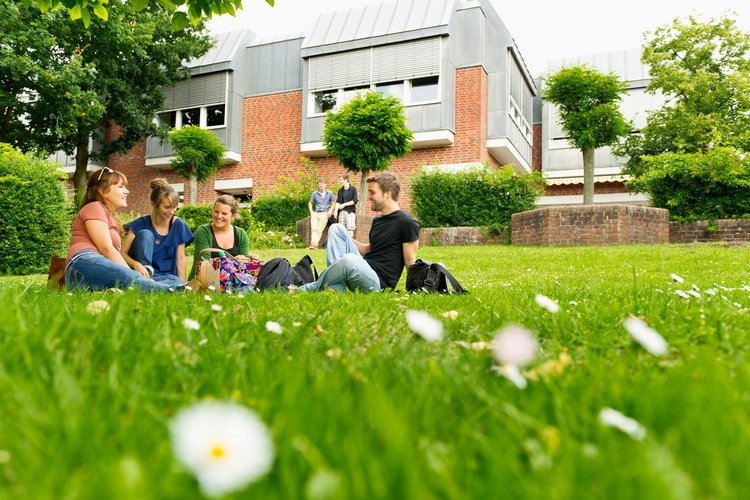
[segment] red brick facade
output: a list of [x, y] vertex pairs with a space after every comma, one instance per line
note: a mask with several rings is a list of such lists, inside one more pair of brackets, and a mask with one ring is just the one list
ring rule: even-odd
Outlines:
[[[245, 178], [253, 178], [253, 192], [255, 196], [269, 191], [277, 182], [281, 175], [291, 176], [302, 167], [300, 150], [302, 118], [302, 91], [288, 92], [247, 98], [244, 100], [241, 162], [221, 168], [216, 175], [216, 179], [226, 180]], [[410, 203], [409, 180], [423, 165], [464, 163], [486, 161], [495, 166], [499, 165], [487, 150], [487, 73], [481, 65], [456, 70], [455, 121], [454, 144], [450, 146], [415, 149], [403, 158], [394, 161], [391, 170], [401, 179], [402, 191], [399, 201], [402, 208], [409, 209]], [[125, 155], [118, 155], [110, 159], [108, 165], [123, 172], [128, 176], [131, 190], [129, 209], [140, 212], [149, 212], [148, 182], [155, 177], [165, 177], [171, 183], [185, 183], [185, 199], [189, 199], [189, 182], [175, 174], [171, 169], [157, 170], [145, 166], [145, 140]], [[335, 157], [313, 158], [320, 172], [332, 185], [343, 170]], [[197, 199], [199, 203], [210, 203], [217, 195], [213, 188], [215, 179], [211, 178], [199, 185]], [[350, 182], [359, 189], [360, 176], [350, 175]]]

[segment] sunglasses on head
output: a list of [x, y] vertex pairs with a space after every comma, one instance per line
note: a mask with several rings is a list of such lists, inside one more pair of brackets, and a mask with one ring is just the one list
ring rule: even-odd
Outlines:
[[98, 175], [97, 180], [98, 183], [101, 179], [102, 175], [103, 172], [107, 171], [111, 173], [114, 173], [114, 170], [108, 167], [104, 167], [99, 171]]

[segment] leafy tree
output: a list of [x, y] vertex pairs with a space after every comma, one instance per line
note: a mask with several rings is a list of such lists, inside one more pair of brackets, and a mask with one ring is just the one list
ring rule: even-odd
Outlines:
[[564, 68], [544, 80], [543, 98], [557, 106], [561, 125], [569, 140], [574, 146], [582, 151], [584, 168], [584, 204], [592, 204], [594, 192], [594, 153], [596, 148], [612, 145], [629, 132], [630, 126], [621, 113], [618, 106], [621, 96], [625, 91], [625, 85], [615, 73], [605, 74], [584, 65]]
[[[186, 28], [191, 20], [195, 26], [204, 18], [210, 18], [214, 15], [230, 14], [234, 16], [236, 11], [242, 9], [242, 0], [129, 0], [136, 12], [157, 4], [163, 6], [172, 12], [172, 29], [177, 30]], [[43, 12], [63, 6], [68, 10], [71, 19], [82, 21], [85, 27], [89, 26], [95, 17], [104, 21], [108, 20], [110, 12], [107, 8], [108, 0], [34, 0], [38, 7]], [[177, 11], [177, 6], [186, 5], [186, 12]], [[28, 5], [33, 0], [21, 0], [24, 5]], [[274, 6], [274, 0], [265, 0], [269, 5]]]
[[188, 179], [190, 183], [190, 205], [196, 204], [197, 182], [203, 182], [215, 172], [223, 163], [223, 157], [225, 149], [214, 133], [196, 126], [187, 126], [170, 133], [169, 140], [175, 151], [175, 157], [171, 162], [172, 168], [180, 175]]
[[[25, 49], [24, 41], [36, 38], [35, 24], [13, 26], [7, 37], [16, 43], [9, 45], [0, 44], [11, 56], [12, 65], [28, 68], [25, 74], [4, 73], [11, 82], [13, 91], [0, 105], [17, 129], [27, 128], [26, 141], [12, 135], [13, 142], [24, 149], [50, 153], [61, 150], [76, 155], [76, 170], [73, 178], [78, 200], [85, 190], [86, 170], [90, 157], [106, 160], [111, 153], [129, 151], [141, 138], [157, 133], [152, 117], [163, 105], [162, 87], [173, 84], [186, 76], [182, 62], [204, 54], [210, 46], [211, 40], [201, 25], [174, 32], [170, 28], [171, 12], [157, 3], [138, 13], [129, 2], [110, 0], [108, 4], [108, 20], [93, 19], [89, 27], [60, 15], [58, 11], [45, 13], [37, 19], [42, 28], [40, 46], [44, 49], [37, 53]], [[24, 10], [19, 6], [19, 19], [37, 20], [35, 8]], [[101, 150], [90, 151], [91, 138], [102, 145]], [[0, 0], [3, 13], [11, 11], [8, 0]]]
[[403, 106], [398, 98], [372, 91], [362, 95], [358, 95], [338, 111], [327, 113], [323, 134], [323, 142], [329, 153], [337, 157], [344, 168], [350, 172], [361, 172], [360, 203], [360, 213], [364, 213], [365, 203], [365, 182], [368, 172], [386, 170], [393, 160], [402, 157], [411, 150], [412, 132], [408, 129], [403, 111]]
[[651, 94], [661, 93], [666, 99], [665, 106], [650, 113], [640, 134], [629, 137], [621, 146], [614, 148], [616, 155], [628, 158], [625, 171], [637, 177], [645, 172], [646, 164], [644, 157], [669, 152], [697, 153], [704, 152], [714, 146], [725, 146], [745, 150], [750, 149], [750, 34], [740, 30], [733, 19], [726, 17], [701, 23], [692, 16], [684, 20], [676, 19], [670, 24], [662, 26], [648, 34], [642, 58], [643, 63], [649, 65], [651, 78], [647, 90]]

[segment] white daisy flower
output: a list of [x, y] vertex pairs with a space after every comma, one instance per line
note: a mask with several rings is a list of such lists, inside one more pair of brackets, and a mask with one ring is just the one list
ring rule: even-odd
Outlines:
[[538, 344], [533, 334], [524, 328], [514, 325], [506, 327], [499, 331], [491, 343], [492, 352], [496, 360], [503, 365], [513, 365], [519, 367], [524, 366], [530, 362], [536, 357], [538, 350]]
[[196, 331], [200, 329], [200, 324], [196, 321], [192, 319], [188, 318], [186, 318], [182, 320], [182, 324], [185, 329], [190, 330], [194, 330]]
[[555, 301], [541, 294], [537, 294], [534, 299], [537, 304], [551, 313], [555, 313], [559, 312], [560, 308], [559, 304]]
[[196, 476], [202, 491], [206, 496], [217, 497], [241, 489], [270, 471], [274, 458], [274, 447], [269, 431], [260, 419], [249, 409], [232, 403], [220, 402], [203, 402], [181, 410], [170, 423], [173, 450], [178, 460]]
[[610, 408], [603, 408], [599, 415], [599, 419], [602, 424], [606, 426], [613, 427], [625, 433], [635, 440], [641, 440], [645, 438], [646, 434], [646, 429], [637, 421], [624, 415], [618, 411]]
[[630, 316], [623, 321], [623, 325], [630, 334], [642, 347], [655, 356], [660, 356], [668, 353], [668, 345], [664, 338], [657, 332], [646, 324], [642, 319], [632, 316]]
[[219, 312], [223, 309], [221, 305], [217, 304], [212, 304], [211, 306], [211, 310], [215, 312]]
[[282, 334], [283, 330], [282, 326], [277, 322], [273, 321], [267, 321], [265, 324], [265, 329], [270, 332], [278, 334]]
[[425, 311], [407, 310], [406, 313], [406, 319], [408, 324], [412, 331], [413, 331], [425, 340], [430, 342], [441, 341], [443, 338], [443, 324]]
[[97, 315], [110, 309], [109, 303], [103, 300], [95, 300], [86, 305], [86, 310], [90, 315]]
[[685, 291], [681, 290], [675, 290], [675, 294], [676, 294], [681, 297], [687, 299], [691, 298], [690, 297]]
[[674, 273], [673, 273], [669, 276], [671, 276], [672, 280], [678, 283], [682, 283], [684, 282], [684, 278], [683, 278], [678, 275]]
[[214, 292], [212, 291], [216, 291], [216, 287], [213, 285], [209, 285], [207, 288], [208, 290]]
[[698, 292], [692, 289], [691, 289], [687, 291], [687, 294], [697, 298], [701, 298], [701, 294]]
[[198, 345], [201, 346], [205, 345], [208, 341], [208, 339], [204, 338], [198, 342]]
[[459, 312], [455, 310], [451, 310], [441, 313], [441, 316], [448, 319], [455, 320], [459, 316]]
[[569, 304], [573, 306], [577, 306], [578, 304], [578, 302], [576, 301], [570, 301]]
[[207, 294], [203, 296], [204, 300], [208, 301], [212, 301], [212, 299], [210, 295]]
[[185, 290], [190, 291], [194, 290], [193, 289], [191, 286], [187, 285], [184, 286]]
[[506, 365], [498, 366], [496, 365], [492, 367], [493, 371], [500, 375], [505, 377], [520, 389], [525, 389], [528, 384], [526, 379], [523, 376], [517, 366], [511, 365]]
[[743, 285], [741, 288], [746, 291], [750, 291], [750, 286], [746, 285]]

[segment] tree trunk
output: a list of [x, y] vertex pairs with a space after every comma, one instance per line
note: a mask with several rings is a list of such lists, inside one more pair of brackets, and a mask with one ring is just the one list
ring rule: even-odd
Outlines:
[[584, 179], [583, 194], [583, 201], [584, 205], [589, 205], [593, 204], [594, 192], [594, 173], [595, 167], [594, 158], [595, 148], [582, 148], [583, 158]]
[[191, 175], [189, 179], [190, 193], [190, 205], [196, 205], [197, 201], [197, 179], [195, 175]]
[[363, 170], [361, 173], [361, 180], [359, 196], [359, 215], [365, 215], [366, 191], [366, 179], [368, 176], [369, 170]]
[[87, 171], [89, 159], [89, 139], [79, 140], [76, 149], [76, 166], [73, 178], [75, 197], [75, 201], [76, 207], [79, 207], [87, 190]]

